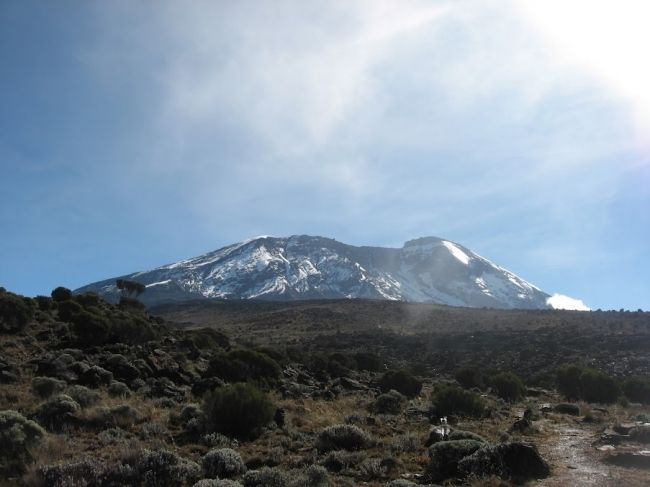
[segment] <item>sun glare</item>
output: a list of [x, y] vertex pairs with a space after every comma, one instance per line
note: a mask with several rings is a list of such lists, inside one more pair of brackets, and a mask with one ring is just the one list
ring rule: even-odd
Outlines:
[[650, 143], [650, 58], [646, 52], [650, 43], [650, 30], [648, 24], [650, 17], [650, 3], [641, 0], [522, 0], [517, 2], [526, 17], [548, 40], [557, 51], [561, 59], [592, 71], [629, 104], [642, 143]]

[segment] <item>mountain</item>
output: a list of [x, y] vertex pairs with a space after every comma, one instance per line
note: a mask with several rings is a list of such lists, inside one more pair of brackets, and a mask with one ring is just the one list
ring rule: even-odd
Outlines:
[[[204, 255], [146, 271], [119, 277], [146, 284], [146, 291], [139, 299], [150, 305], [164, 302], [203, 298], [284, 300], [345, 298], [365, 298], [437, 303], [455, 306], [534, 309], [551, 307], [557, 299], [510, 272], [456, 243], [436, 237], [425, 237], [406, 242], [402, 248], [389, 248], [348, 245], [329, 238], [301, 235], [282, 238], [262, 236], [231, 245]], [[76, 293], [92, 291], [114, 301], [120, 298], [115, 277], [79, 288]]]

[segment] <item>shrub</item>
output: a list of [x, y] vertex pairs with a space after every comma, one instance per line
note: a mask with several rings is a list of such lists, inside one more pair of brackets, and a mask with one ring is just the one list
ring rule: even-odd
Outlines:
[[357, 426], [345, 424], [330, 426], [322, 430], [318, 438], [317, 447], [319, 451], [326, 451], [343, 449], [350, 451], [365, 449], [371, 446], [373, 442], [370, 436], [364, 431]]
[[0, 295], [0, 333], [15, 333], [21, 331], [29, 322], [33, 317], [34, 309], [22, 298], [15, 294], [3, 291]]
[[83, 307], [78, 303], [72, 300], [66, 300], [58, 303], [58, 319], [62, 321], [69, 322], [73, 322], [73, 317], [83, 311]]
[[218, 377], [228, 382], [245, 382], [249, 381], [254, 382], [260, 385], [273, 385], [277, 383], [282, 375], [282, 371], [279, 365], [267, 355], [251, 350], [238, 350], [223, 354], [219, 354], [212, 359], [205, 374], [206, 377]]
[[576, 416], [580, 415], [580, 409], [577, 404], [565, 403], [559, 403], [553, 407], [555, 412], [562, 414], [567, 414]]
[[104, 316], [84, 310], [82, 310], [71, 316], [72, 326], [72, 330], [77, 337], [81, 345], [88, 346], [99, 345], [105, 343], [108, 339], [110, 335], [111, 324]]
[[125, 398], [131, 396], [132, 393], [128, 386], [125, 383], [117, 381], [113, 381], [108, 388], [107, 391], [112, 397], [120, 397]]
[[465, 388], [469, 389], [475, 387], [481, 389], [484, 387], [484, 379], [483, 372], [479, 369], [475, 367], [464, 367], [456, 371], [455, 378], [460, 385]]
[[243, 487], [241, 483], [228, 479], [202, 479], [194, 484], [192, 487]]
[[203, 457], [201, 462], [204, 476], [211, 478], [229, 478], [234, 477], [246, 472], [246, 467], [239, 453], [229, 448], [212, 449]]
[[80, 294], [74, 297], [74, 300], [81, 305], [86, 308], [91, 307], [96, 307], [96, 308], [101, 306], [102, 300], [99, 295], [93, 292], [85, 292], [87, 293]]
[[39, 295], [34, 298], [39, 310], [42, 311], [46, 312], [52, 309], [53, 305], [53, 299], [47, 296], [41, 296]]
[[630, 401], [637, 402], [644, 404], [650, 404], [650, 379], [646, 377], [634, 377], [626, 380], [623, 384], [623, 390], [625, 395]]
[[[194, 484], [200, 477], [200, 467], [194, 462], [185, 459], [168, 450], [144, 450], [133, 457], [125, 459], [125, 463], [131, 469], [120, 468], [121, 471], [127, 472], [126, 476], [120, 479], [122, 485], [142, 485], [146, 487], [172, 487]], [[121, 485], [116, 483], [111, 485]]]
[[228, 336], [221, 332], [212, 328], [198, 328], [200, 329], [185, 330], [186, 335], [195, 345], [198, 349], [216, 349], [221, 348], [226, 350], [230, 348], [230, 342]]
[[367, 371], [378, 372], [383, 369], [383, 362], [379, 356], [373, 353], [365, 352], [357, 352], [354, 356], [358, 369]]
[[51, 396], [56, 393], [62, 392], [66, 386], [66, 382], [50, 377], [33, 377], [31, 385], [32, 390], [39, 398], [47, 398]]
[[221, 387], [206, 395], [203, 405], [203, 411], [209, 430], [240, 438], [253, 438], [259, 435], [261, 428], [271, 421], [275, 412], [275, 407], [265, 394], [253, 385], [241, 383]]
[[556, 376], [558, 391], [568, 399], [571, 400], [577, 400], [581, 398], [582, 394], [580, 377], [584, 369], [580, 366], [572, 364], [568, 364], [557, 369]]
[[619, 382], [614, 378], [593, 369], [585, 369], [581, 374], [580, 379], [583, 399], [589, 402], [610, 403], [615, 403], [620, 394], [621, 390]]
[[69, 421], [69, 416], [80, 409], [80, 405], [69, 396], [64, 394], [59, 394], [40, 406], [35, 413], [35, 417], [39, 423], [43, 425], [48, 430], [56, 432], [60, 432]]
[[287, 481], [286, 473], [274, 468], [264, 467], [258, 470], [252, 470], [245, 473], [242, 479], [244, 487], [286, 487]]
[[387, 392], [393, 389], [408, 397], [414, 397], [418, 395], [422, 388], [422, 382], [413, 376], [409, 372], [402, 370], [396, 371], [388, 371], [381, 377], [379, 385], [382, 392]]
[[378, 396], [374, 404], [374, 409], [377, 413], [384, 414], [399, 414], [406, 399], [402, 394], [394, 390], [391, 390]]
[[485, 446], [459, 462], [458, 469], [463, 475], [473, 475], [479, 477], [494, 475], [504, 478], [515, 480], [517, 484], [522, 483], [529, 479], [549, 477], [550, 471], [549, 466], [541, 457], [534, 447], [523, 443], [514, 442]]
[[452, 415], [472, 417], [480, 417], [484, 414], [485, 408], [485, 404], [482, 398], [470, 391], [466, 391], [459, 387], [451, 385], [445, 385], [439, 387], [432, 396], [432, 404], [435, 409], [435, 414], [442, 416]]
[[72, 293], [69, 289], [60, 286], [56, 288], [51, 292], [51, 296], [53, 300], [57, 302], [61, 302], [69, 300], [72, 298]]
[[525, 393], [526, 389], [524, 384], [520, 377], [511, 372], [501, 372], [489, 378], [489, 385], [494, 388], [497, 395], [503, 399], [510, 402], [514, 402], [520, 399]]
[[0, 474], [5, 475], [11, 475], [24, 472], [27, 465], [33, 461], [31, 450], [39, 444], [45, 435], [43, 428], [33, 421], [29, 420], [16, 411], [8, 410], [0, 411]]
[[434, 481], [440, 481], [455, 476], [459, 473], [458, 464], [462, 459], [472, 454], [485, 444], [478, 441], [465, 439], [465, 440], [446, 441], [433, 444], [428, 451], [430, 459], [427, 468], [427, 474], [430, 479]]
[[38, 475], [43, 485], [61, 487], [66, 486], [77, 486], [100, 485], [104, 474], [104, 466], [90, 459], [86, 459], [81, 461], [72, 463], [64, 464], [43, 466], [38, 469]]
[[487, 443], [486, 439], [479, 435], [475, 433], [468, 431], [456, 430], [451, 432], [448, 436], [448, 440], [456, 440], [469, 439], [482, 442]]

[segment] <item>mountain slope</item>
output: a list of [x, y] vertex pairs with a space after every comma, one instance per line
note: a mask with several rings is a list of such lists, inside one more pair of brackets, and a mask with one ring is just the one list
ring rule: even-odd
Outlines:
[[[526, 281], [460, 245], [437, 237], [426, 237], [406, 242], [402, 248], [360, 247], [343, 244], [332, 239], [302, 235], [285, 238], [261, 237], [234, 244], [204, 255], [147, 271], [120, 277], [144, 283], [148, 288], [141, 298], [146, 304], [201, 298], [282, 300], [332, 298], [366, 298], [438, 303], [456, 306], [505, 308], [547, 308], [550, 296]], [[119, 294], [114, 278], [81, 287], [76, 292], [94, 291], [109, 299], [118, 300]]]

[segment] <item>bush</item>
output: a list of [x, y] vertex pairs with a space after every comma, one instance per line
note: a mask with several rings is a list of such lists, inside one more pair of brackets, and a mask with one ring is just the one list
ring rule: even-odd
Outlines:
[[520, 484], [529, 479], [549, 477], [550, 471], [549, 466], [541, 457], [534, 447], [523, 443], [514, 442], [485, 446], [460, 461], [458, 467], [460, 472], [465, 475], [473, 475], [479, 477], [495, 475], [507, 479], [511, 479]]
[[282, 371], [279, 365], [267, 355], [251, 350], [237, 350], [224, 354], [219, 354], [212, 359], [205, 374], [206, 377], [218, 377], [228, 382], [246, 382], [250, 381], [262, 386], [269, 385], [275, 385], [281, 377]]
[[66, 386], [66, 382], [50, 377], [33, 377], [31, 385], [32, 390], [39, 398], [47, 398], [51, 396], [56, 393], [62, 392]]
[[565, 403], [560, 403], [555, 405], [553, 409], [556, 412], [562, 414], [567, 414], [576, 416], [580, 415], [580, 408], [577, 404]]
[[577, 400], [582, 399], [588, 402], [615, 403], [620, 395], [621, 391], [620, 383], [614, 378], [594, 369], [575, 365], [566, 365], [559, 368], [556, 373], [558, 389], [568, 400]]
[[558, 391], [568, 399], [571, 400], [576, 400], [580, 399], [582, 395], [580, 378], [584, 369], [580, 366], [572, 364], [568, 364], [557, 369], [556, 374], [556, 378]]
[[615, 402], [620, 395], [621, 391], [620, 383], [614, 378], [593, 369], [585, 369], [580, 377], [582, 393], [582, 397], [585, 401], [611, 404]]
[[373, 353], [365, 352], [357, 352], [354, 356], [358, 369], [368, 371], [374, 372], [378, 372], [382, 370], [384, 363], [379, 356]]
[[31, 450], [38, 445], [46, 434], [42, 427], [33, 421], [29, 420], [16, 411], [10, 410], [0, 411], [0, 474], [7, 476], [17, 474], [24, 473], [28, 464], [33, 461]]
[[87, 346], [100, 345], [106, 342], [110, 335], [111, 324], [104, 316], [84, 310], [80, 310], [70, 318], [73, 325], [72, 330], [77, 337], [81, 345]]
[[637, 402], [644, 404], [650, 404], [650, 379], [646, 377], [634, 377], [626, 380], [623, 384], [623, 390], [625, 395], [630, 401]]
[[374, 404], [374, 409], [377, 413], [384, 414], [399, 414], [406, 399], [402, 394], [394, 390], [391, 390], [378, 396]]
[[323, 452], [342, 449], [350, 451], [365, 449], [370, 447], [373, 443], [371, 437], [364, 431], [357, 426], [345, 424], [340, 424], [325, 428], [319, 435], [317, 445], [317, 449]]
[[427, 468], [427, 474], [430, 479], [434, 481], [440, 481], [458, 475], [458, 463], [464, 458], [472, 454], [485, 444], [478, 441], [465, 439], [465, 440], [448, 441], [436, 443], [430, 447], [428, 451], [430, 459]]
[[464, 367], [456, 371], [455, 378], [460, 385], [464, 388], [468, 389], [473, 388], [477, 388], [482, 389], [484, 386], [484, 377], [482, 371], [475, 367]]
[[439, 416], [445, 416], [452, 415], [472, 417], [479, 417], [483, 416], [485, 409], [485, 402], [477, 395], [469, 391], [466, 391], [459, 387], [451, 385], [445, 385], [439, 387], [432, 396], [432, 404], [435, 410], [435, 414]]
[[193, 485], [192, 487], [243, 487], [241, 483], [232, 480], [226, 479], [202, 479]]
[[409, 372], [402, 370], [396, 371], [388, 371], [381, 377], [379, 385], [381, 391], [385, 393], [391, 390], [395, 390], [408, 397], [416, 397], [421, 391], [423, 383], [409, 373]]
[[46, 312], [52, 309], [54, 304], [52, 299], [50, 297], [46, 296], [41, 296], [39, 295], [34, 298], [35, 301], [39, 310], [42, 311]]
[[514, 402], [520, 399], [525, 394], [526, 388], [519, 376], [511, 372], [501, 372], [489, 378], [489, 383], [491, 387], [495, 389], [496, 394], [503, 399], [510, 402]]
[[[122, 485], [141, 485], [147, 487], [173, 487], [194, 484], [200, 477], [200, 467], [194, 462], [185, 459], [168, 450], [144, 450], [131, 458], [125, 459], [125, 464], [131, 469], [121, 468], [115, 473], [126, 472], [120, 479]], [[121, 485], [116, 482], [108, 485]]]
[[456, 440], [469, 439], [482, 442], [487, 444], [487, 440], [481, 436], [475, 433], [468, 431], [456, 430], [451, 432], [448, 436], [448, 440]]
[[51, 293], [52, 299], [58, 303], [72, 299], [72, 293], [69, 289], [60, 286], [54, 289]]
[[246, 472], [246, 467], [240, 455], [235, 451], [229, 448], [212, 449], [203, 457], [201, 462], [204, 476], [210, 478], [229, 478], [237, 476]]
[[38, 474], [42, 483], [40, 485], [61, 487], [66, 486], [77, 486], [100, 485], [104, 474], [104, 465], [89, 459], [78, 462], [64, 464], [43, 466], [38, 469]]
[[32, 307], [21, 297], [15, 294], [3, 291], [0, 295], [0, 333], [16, 333], [24, 329], [26, 325], [30, 322], [33, 317], [34, 311]]
[[280, 470], [268, 467], [264, 467], [258, 470], [253, 470], [246, 472], [242, 479], [244, 487], [286, 487], [287, 481], [286, 475]]
[[50, 431], [56, 432], [60, 432], [70, 420], [70, 415], [75, 413], [80, 409], [80, 405], [69, 396], [64, 394], [59, 394], [40, 406], [35, 413], [35, 417], [40, 424]]
[[269, 423], [272, 419], [276, 409], [272, 402], [268, 399], [267, 395], [251, 384], [238, 383], [221, 387], [206, 395], [203, 405], [203, 410], [207, 425], [210, 430], [231, 436], [244, 439], [257, 437], [262, 427]]
[[74, 316], [82, 312], [83, 308], [80, 304], [72, 300], [69, 300], [58, 303], [58, 319], [65, 322], [72, 322]]

